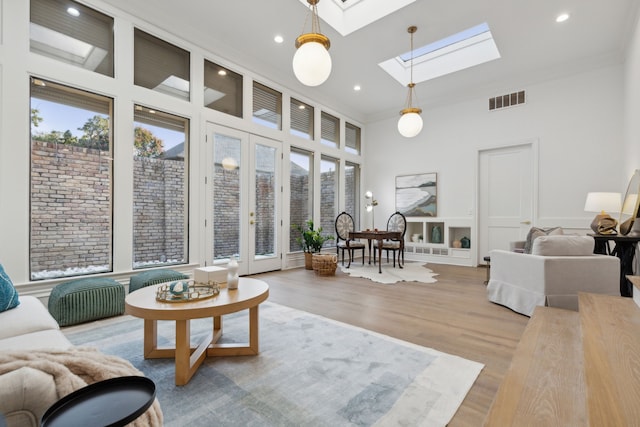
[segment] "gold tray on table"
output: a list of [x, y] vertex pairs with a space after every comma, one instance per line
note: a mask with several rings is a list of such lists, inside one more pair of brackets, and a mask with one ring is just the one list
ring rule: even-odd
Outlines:
[[220, 288], [217, 282], [210, 282], [207, 284], [201, 283], [197, 283], [193, 280], [181, 280], [160, 285], [156, 292], [156, 300], [162, 302], [177, 303], [201, 300], [213, 297], [220, 293]]

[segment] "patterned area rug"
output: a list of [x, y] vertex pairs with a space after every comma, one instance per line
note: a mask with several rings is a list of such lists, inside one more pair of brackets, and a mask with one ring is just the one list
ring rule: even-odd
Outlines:
[[[453, 416], [482, 369], [482, 364], [395, 339], [308, 313], [265, 301], [260, 307], [260, 352], [258, 356], [208, 358], [187, 385], [180, 387], [174, 385], [174, 363], [172, 359], [142, 359], [142, 320], [126, 316], [66, 328], [62, 331], [76, 345], [96, 347], [106, 353], [120, 356], [128, 360], [156, 383], [166, 427], [228, 426], [445, 426]], [[224, 341], [246, 341], [248, 322], [246, 312], [225, 317]], [[174, 324], [169, 322], [159, 322], [160, 346], [173, 341]], [[192, 337], [211, 327], [211, 319], [191, 321]]]
[[392, 284], [403, 281], [414, 281], [424, 283], [434, 283], [438, 281], [434, 277], [438, 275], [426, 267], [426, 264], [415, 262], [406, 262], [401, 270], [397, 265], [394, 269], [392, 262], [388, 264], [383, 262], [382, 267], [382, 273], [379, 273], [378, 266], [373, 264], [366, 263], [363, 265], [358, 262], [354, 262], [348, 269], [345, 265], [341, 266], [341, 270], [345, 273], [353, 277], [363, 277], [379, 283], [388, 284]]

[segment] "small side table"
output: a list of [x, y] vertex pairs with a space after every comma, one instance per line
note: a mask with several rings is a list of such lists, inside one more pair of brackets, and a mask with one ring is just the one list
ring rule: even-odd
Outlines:
[[155, 398], [156, 388], [154, 382], [148, 378], [139, 376], [124, 376], [97, 382], [77, 390], [64, 397], [50, 407], [43, 415], [41, 421], [41, 427], [66, 427], [109, 426], [119, 427], [128, 424], [136, 419], [146, 411], [152, 404]]
[[[626, 276], [634, 274], [633, 269], [633, 263], [635, 255], [636, 246], [640, 241], [640, 236], [609, 235], [593, 234], [587, 234], [595, 239], [595, 244], [594, 253], [615, 256], [620, 259], [620, 294], [624, 297], [633, 297], [633, 286]], [[612, 251], [608, 248], [609, 241], [613, 241], [615, 245]]]

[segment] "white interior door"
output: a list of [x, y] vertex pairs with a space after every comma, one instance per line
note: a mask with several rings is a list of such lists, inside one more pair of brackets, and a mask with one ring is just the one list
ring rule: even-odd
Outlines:
[[239, 264], [239, 273], [245, 275], [280, 269], [282, 264], [281, 253], [281, 146], [279, 142], [209, 123], [207, 131], [208, 150], [207, 207], [207, 263], [226, 265], [231, 256], [235, 256]]
[[503, 249], [508, 250], [510, 242], [524, 239], [531, 226], [534, 216], [536, 198], [534, 180], [535, 163], [534, 148], [532, 143], [480, 151], [479, 156], [479, 194], [478, 198], [479, 210], [479, 232], [478, 263], [484, 263], [483, 259], [493, 249]]

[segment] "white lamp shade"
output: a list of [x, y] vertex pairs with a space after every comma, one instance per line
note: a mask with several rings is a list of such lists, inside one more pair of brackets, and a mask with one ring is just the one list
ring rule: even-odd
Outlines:
[[605, 192], [588, 192], [584, 208], [584, 211], [589, 212], [612, 212], [619, 213], [621, 210], [621, 193]]
[[327, 49], [321, 43], [315, 42], [306, 42], [298, 48], [293, 58], [293, 70], [295, 75], [300, 82], [307, 86], [317, 86], [325, 82], [331, 73], [332, 63], [330, 55]]
[[411, 112], [409, 113], [402, 114], [398, 122], [398, 130], [401, 135], [408, 138], [414, 137], [419, 134], [422, 129], [423, 125], [423, 121], [421, 117], [418, 113]]

